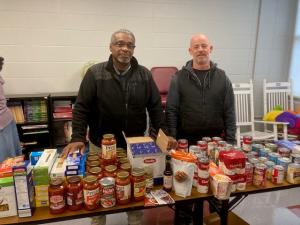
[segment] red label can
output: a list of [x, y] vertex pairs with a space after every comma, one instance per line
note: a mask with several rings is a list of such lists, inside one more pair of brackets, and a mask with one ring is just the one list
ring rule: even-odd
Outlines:
[[279, 165], [275, 165], [273, 168], [272, 172], [272, 176], [271, 181], [272, 179], [272, 183], [277, 184], [282, 184], [284, 179], [284, 167]]

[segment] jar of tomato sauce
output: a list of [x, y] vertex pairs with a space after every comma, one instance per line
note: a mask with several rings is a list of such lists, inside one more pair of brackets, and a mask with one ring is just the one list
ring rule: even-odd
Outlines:
[[96, 176], [98, 179], [98, 183], [103, 176], [102, 171], [103, 170], [99, 167], [94, 167], [89, 170], [89, 174], [92, 175]]
[[99, 207], [100, 195], [99, 184], [98, 180], [96, 176], [91, 175], [86, 177], [83, 180], [83, 186], [84, 202], [85, 208], [88, 210], [94, 210]]
[[104, 161], [108, 161], [111, 162], [116, 160], [117, 149], [116, 146], [116, 140], [113, 134], [104, 134], [101, 142], [102, 152], [102, 157], [101, 157]]
[[130, 163], [124, 163], [120, 165], [120, 170], [129, 172], [129, 175], [131, 171], [131, 167]]
[[107, 165], [109, 166], [105, 166], [104, 175], [104, 177], [111, 177], [116, 178], [117, 166], [113, 165]]
[[133, 196], [135, 201], [140, 201], [144, 200], [145, 192], [145, 184], [146, 186], [145, 178], [144, 173], [145, 175], [145, 170], [141, 168], [135, 168], [132, 170], [131, 183], [132, 181], [133, 192]]
[[81, 179], [81, 177], [77, 176], [72, 176], [68, 178], [67, 179], [67, 203], [68, 209], [72, 210], [73, 211], [81, 209], [83, 205], [83, 187]]
[[130, 202], [131, 196], [131, 184], [129, 174], [127, 171], [122, 171], [117, 173], [116, 186], [116, 195], [117, 203], [121, 205], [123, 204], [127, 204]]
[[49, 205], [50, 213], [55, 214], [63, 213], [64, 212], [66, 207], [65, 198], [65, 190], [64, 183], [63, 179], [59, 178], [55, 178], [57, 179], [52, 179], [50, 180], [50, 184], [48, 188], [49, 200]]

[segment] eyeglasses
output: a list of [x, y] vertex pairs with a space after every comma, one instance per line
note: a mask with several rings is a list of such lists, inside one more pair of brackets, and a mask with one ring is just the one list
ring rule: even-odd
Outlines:
[[136, 46], [134, 44], [130, 43], [121, 42], [118, 42], [114, 43], [115, 46], [119, 48], [122, 48], [126, 46], [128, 49], [133, 50]]

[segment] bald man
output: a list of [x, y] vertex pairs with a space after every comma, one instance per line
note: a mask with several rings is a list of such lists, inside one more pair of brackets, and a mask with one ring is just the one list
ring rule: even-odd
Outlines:
[[234, 100], [234, 96], [231, 82], [223, 70], [219, 69], [216, 64], [210, 60], [210, 56], [214, 48], [205, 34], [196, 34], [191, 37], [189, 49], [192, 60], [188, 61], [184, 67], [176, 73], [172, 79], [169, 90], [166, 107], [166, 116], [169, 134], [175, 138], [179, 139], [183, 138], [188, 140], [190, 144], [194, 144], [204, 136], [222, 136], [229, 143], [235, 143], [236, 122], [235, 117]]
[[[234, 96], [231, 82], [223, 70], [219, 69], [216, 64], [210, 60], [210, 56], [214, 48], [205, 34], [196, 34], [191, 37], [190, 42], [189, 50], [192, 60], [188, 61], [185, 66], [175, 74], [171, 81], [167, 99], [166, 110], [166, 117], [169, 135], [177, 139], [187, 139], [190, 145], [195, 144], [205, 136], [211, 137], [216, 136], [223, 137], [228, 143], [235, 144], [235, 139], [236, 125], [234, 103]], [[192, 205], [182, 204], [184, 205], [177, 205], [177, 215], [175, 225], [191, 224], [191, 217], [189, 211], [192, 211]]]

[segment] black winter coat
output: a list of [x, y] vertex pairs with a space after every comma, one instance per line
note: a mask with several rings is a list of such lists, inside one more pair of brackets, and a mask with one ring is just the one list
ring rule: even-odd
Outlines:
[[125, 90], [123, 90], [120, 80], [113, 67], [112, 57], [110, 57], [108, 62], [99, 63], [89, 68], [81, 84], [73, 113], [72, 128], [73, 126], [72, 142], [81, 141], [85, 141], [87, 126], [89, 127], [89, 138], [92, 143], [99, 146], [103, 134], [110, 133], [115, 134], [118, 146], [122, 147], [126, 147], [122, 134], [123, 130], [127, 136], [143, 136], [146, 130], [147, 122], [146, 109], [148, 110], [152, 125], [154, 129], [159, 129], [162, 115], [161, 99], [157, 87], [152, 78], [150, 71], [144, 67], [138, 64], [137, 60], [133, 57], [131, 61], [131, 69], [123, 76], [126, 76], [126, 83]]

